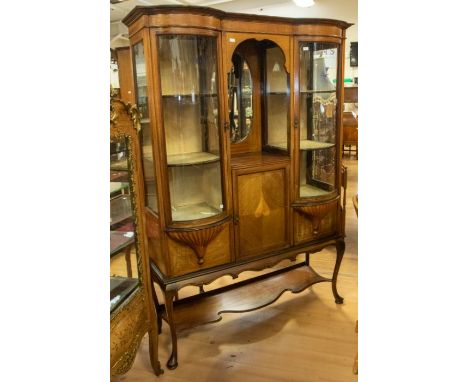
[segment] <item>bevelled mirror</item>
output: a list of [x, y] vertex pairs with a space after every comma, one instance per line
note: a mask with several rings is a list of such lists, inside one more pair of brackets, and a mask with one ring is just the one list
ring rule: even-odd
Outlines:
[[253, 116], [252, 105], [252, 79], [249, 66], [240, 53], [234, 53], [232, 59], [232, 66], [228, 76], [228, 90], [229, 118], [232, 143], [239, 143], [245, 140], [249, 134], [251, 129]]
[[126, 138], [120, 138], [111, 142], [110, 147], [110, 274], [110, 311], [111, 313], [127, 299], [137, 288], [140, 285], [137, 255], [137, 249], [135, 243], [135, 224], [133, 204], [132, 200], [131, 171], [129, 164], [129, 151], [128, 143]]

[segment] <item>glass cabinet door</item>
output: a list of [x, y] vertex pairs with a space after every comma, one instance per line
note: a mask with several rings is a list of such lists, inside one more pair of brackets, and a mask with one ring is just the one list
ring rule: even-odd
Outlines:
[[333, 43], [304, 42], [299, 44], [300, 56], [300, 180], [299, 196], [307, 198], [326, 195], [335, 192], [337, 136], [336, 132], [337, 102], [337, 91], [338, 45]]
[[161, 35], [158, 39], [158, 47], [163, 115], [165, 135], [172, 221], [186, 221], [207, 218], [220, 214], [224, 210], [221, 171], [218, 104], [217, 41], [215, 37], [206, 37], [187, 35]]
[[289, 98], [290, 94], [289, 77], [284, 67], [285, 61], [285, 57], [283, 51], [275, 43], [265, 49], [265, 97], [266, 131], [265, 144], [283, 150], [288, 150], [288, 134], [289, 112]]
[[136, 247], [135, 244], [135, 230], [131, 194], [131, 188], [130, 184], [131, 178], [129, 172], [127, 144], [125, 138], [121, 140], [111, 143], [110, 152], [110, 312], [112, 313], [121, 303], [127, 299], [138, 286], [140, 282], [138, 272]]
[[152, 135], [149, 116], [148, 106], [147, 83], [146, 67], [143, 43], [141, 42], [132, 47], [133, 52], [134, 70], [136, 102], [139, 109], [142, 115], [140, 120], [141, 126], [141, 141], [143, 164], [143, 170], [145, 186], [145, 205], [157, 214], [158, 208], [156, 185], [154, 174], [154, 162], [152, 148]]

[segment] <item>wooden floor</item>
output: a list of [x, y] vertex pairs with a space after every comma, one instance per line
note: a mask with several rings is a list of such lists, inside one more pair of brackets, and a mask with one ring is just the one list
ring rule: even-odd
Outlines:
[[[352, 373], [354, 359], [357, 351], [357, 335], [355, 331], [358, 310], [357, 301], [358, 280], [357, 243], [357, 220], [351, 199], [357, 192], [357, 160], [345, 156], [344, 164], [348, 167], [348, 183], [346, 217], [346, 249], [338, 280], [338, 291], [344, 298], [344, 305], [335, 305], [330, 283], [317, 284], [298, 294], [286, 293], [275, 303], [267, 307], [253, 312], [238, 314], [224, 314], [222, 321], [186, 331], [179, 336], [179, 367], [174, 370], [168, 370], [165, 364], [170, 354], [170, 339], [167, 326], [164, 322], [159, 345], [159, 357], [165, 371], [159, 378], [152, 373], [148, 355], [148, 341], [146, 336], [139, 350], [133, 368], [126, 374], [111, 381], [165, 381], [217, 382], [222, 381], [260, 382], [280, 381], [297, 382], [334, 381], [338, 382], [357, 381], [358, 376]], [[331, 248], [311, 256], [311, 265], [318, 273], [331, 278], [335, 257], [335, 250]], [[223, 278], [216, 282], [218, 286], [226, 284], [230, 278]]]

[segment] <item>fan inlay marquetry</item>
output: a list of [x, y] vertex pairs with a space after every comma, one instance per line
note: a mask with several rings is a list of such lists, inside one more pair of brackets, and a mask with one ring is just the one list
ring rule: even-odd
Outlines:
[[209, 227], [204, 229], [192, 230], [181, 230], [167, 231], [170, 238], [182, 244], [189, 246], [195, 253], [197, 257], [198, 263], [201, 266], [204, 262], [204, 258], [206, 251], [207, 247], [219, 234], [223, 230], [225, 226], [223, 225], [219, 225], [217, 226]]
[[263, 216], [269, 216], [270, 214], [270, 208], [266, 202], [264, 198], [263, 192], [262, 192], [259, 203], [255, 211], [254, 216], [257, 218], [259, 218]]
[[336, 202], [332, 203], [316, 205], [302, 206], [295, 207], [299, 213], [303, 215], [312, 222], [312, 226], [314, 235], [317, 235], [319, 232], [321, 221], [331, 212], [336, 209]]

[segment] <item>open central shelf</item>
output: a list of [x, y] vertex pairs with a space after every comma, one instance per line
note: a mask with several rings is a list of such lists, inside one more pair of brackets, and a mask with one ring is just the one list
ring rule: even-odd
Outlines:
[[174, 221], [184, 221], [201, 219], [213, 216], [221, 213], [222, 211], [213, 207], [206, 203], [196, 203], [198, 204], [193, 204], [175, 207], [172, 207], [172, 217]]
[[183, 166], [199, 164], [206, 164], [216, 162], [221, 158], [217, 155], [207, 152], [193, 152], [191, 153], [180, 154], [172, 155], [168, 155], [167, 160], [168, 166]]
[[205, 324], [220, 321], [222, 313], [237, 313], [246, 312], [261, 308], [273, 303], [285, 292], [299, 293], [313, 284], [332, 280], [319, 275], [303, 262], [294, 266], [286, 268], [258, 277], [253, 280], [248, 280], [187, 298], [174, 302], [174, 320], [177, 332], [183, 330]]
[[[333, 143], [322, 142], [313, 140], [301, 140], [300, 143], [300, 150], [303, 151], [315, 150], [324, 149], [330, 148], [335, 146], [335, 144]], [[273, 143], [270, 143], [270, 146], [282, 149], [287, 149], [287, 142], [277, 142]]]
[[307, 185], [301, 185], [300, 188], [300, 197], [313, 197], [325, 195], [330, 194], [330, 191], [328, 191], [318, 187], [305, 184]]

